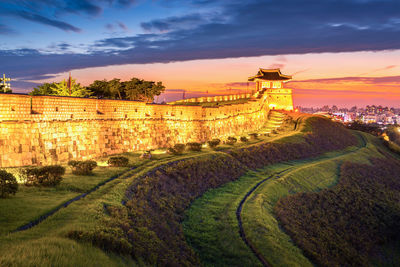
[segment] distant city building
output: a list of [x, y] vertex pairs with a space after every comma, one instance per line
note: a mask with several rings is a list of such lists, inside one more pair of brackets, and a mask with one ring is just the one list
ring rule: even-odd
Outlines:
[[323, 114], [331, 116], [334, 119], [346, 123], [350, 123], [354, 121], [360, 121], [364, 123], [377, 124], [383, 127], [387, 125], [396, 124], [400, 124], [400, 110], [393, 107], [387, 107], [372, 105], [368, 105], [364, 108], [359, 108], [358, 109], [356, 105], [349, 109], [345, 108], [339, 108], [335, 105], [331, 107], [326, 105], [321, 108], [306, 108], [298, 107], [299, 110], [304, 113], [319, 114]]

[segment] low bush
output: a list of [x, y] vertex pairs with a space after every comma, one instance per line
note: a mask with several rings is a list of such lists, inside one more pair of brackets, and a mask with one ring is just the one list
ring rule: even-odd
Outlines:
[[228, 137], [225, 143], [229, 145], [234, 145], [237, 141], [238, 140], [234, 137]]
[[218, 146], [221, 142], [221, 140], [219, 139], [213, 139], [207, 142], [207, 143], [210, 148], [214, 148]]
[[58, 185], [61, 181], [62, 177], [65, 173], [65, 168], [59, 165], [53, 165], [51, 166], [38, 167], [28, 168], [23, 170], [24, 181], [27, 186], [54, 186]]
[[90, 175], [95, 167], [97, 167], [97, 162], [95, 161], [90, 160], [84, 161], [78, 161], [72, 160], [68, 162], [68, 164], [72, 169], [72, 173], [76, 175]]
[[241, 138], [240, 136], [240, 141], [243, 142], [248, 142], [248, 138], [244, 136], [242, 136]]
[[168, 149], [168, 153], [174, 154], [175, 155], [179, 155], [183, 153], [185, 149], [185, 144], [181, 144], [180, 143], [176, 144], [172, 147]]
[[5, 198], [11, 195], [15, 195], [18, 189], [18, 184], [16, 179], [12, 174], [7, 172], [3, 170], [0, 170], [0, 198]]
[[187, 148], [191, 151], [201, 151], [202, 147], [202, 144], [197, 142], [191, 142], [186, 144]]
[[108, 163], [109, 166], [114, 167], [126, 167], [129, 163], [129, 159], [125, 157], [121, 156], [116, 156], [114, 157], [110, 157], [107, 163]]
[[250, 138], [254, 140], [258, 138], [259, 134], [257, 133], [250, 133], [249, 136], [252, 137]]

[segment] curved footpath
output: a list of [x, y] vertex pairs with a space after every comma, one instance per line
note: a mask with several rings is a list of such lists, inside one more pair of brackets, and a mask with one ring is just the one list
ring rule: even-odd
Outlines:
[[40, 216], [40, 217], [25, 224], [12, 231], [12, 233], [27, 230], [37, 225], [46, 219], [50, 216], [54, 214], [58, 211], [63, 208], [65, 208], [70, 205], [70, 204], [79, 200], [94, 192], [99, 189], [99, 188], [116, 179], [135, 169], [137, 167], [131, 167], [130, 169], [124, 172], [115, 175], [98, 184], [86, 192], [75, 197], [65, 202], [58, 206], [54, 209]]
[[241, 213], [242, 211], [243, 205], [250, 195], [262, 184], [273, 177], [279, 178], [280, 176], [279, 175], [293, 168], [294, 167], [290, 167], [290, 168], [285, 169], [264, 179], [257, 183], [251, 190], [247, 192], [243, 199], [240, 202], [238, 207], [236, 211], [236, 217], [238, 221], [239, 230], [239, 234], [244, 242], [250, 249], [257, 258], [259, 259], [263, 266], [271, 266], [267, 261], [262, 255], [262, 254], [258, 252], [256, 247], [250, 242], [246, 236], [246, 233], [244, 232]]
[[[239, 234], [241, 238], [246, 245], [259, 260], [263, 266], [272, 266], [257, 249], [255, 245], [247, 238], [246, 233], [243, 228], [242, 215], [243, 206], [248, 198], [264, 183], [269, 180], [273, 178], [280, 178], [282, 174], [289, 174], [308, 167], [314, 163], [312, 161], [304, 166], [301, 166], [297, 168], [293, 167], [290, 167], [278, 172], [271, 175], [264, 179], [259, 182], [248, 191], [242, 199], [239, 204], [236, 211], [236, 217], [238, 221], [239, 230]], [[337, 159], [341, 157], [346, 156], [350, 154], [356, 153], [367, 146], [367, 140], [362, 134], [358, 133], [357, 134], [360, 139], [362, 143], [356, 150], [345, 153], [332, 158], [327, 159], [323, 161], [319, 162], [320, 163]]]

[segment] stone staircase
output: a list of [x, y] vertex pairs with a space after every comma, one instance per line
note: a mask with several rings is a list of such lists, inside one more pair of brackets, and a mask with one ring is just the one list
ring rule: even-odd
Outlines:
[[284, 120], [286, 116], [287, 115], [279, 111], [271, 110], [268, 116], [269, 118], [269, 119], [264, 126], [260, 134], [264, 135], [268, 135], [281, 126], [284, 121]]

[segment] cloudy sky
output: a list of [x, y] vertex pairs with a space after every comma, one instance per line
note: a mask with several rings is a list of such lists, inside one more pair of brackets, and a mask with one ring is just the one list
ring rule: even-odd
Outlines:
[[342, 106], [380, 104], [400, 107], [400, 0], [176, 0], [0, 0], [0, 71], [13, 79], [12, 86], [15, 92], [28, 92], [35, 86], [45, 81], [58, 81], [67, 77], [69, 71], [84, 85], [90, 84], [93, 80], [119, 78], [123, 80], [133, 77], [162, 81], [167, 87], [167, 94], [160, 96], [160, 101], [182, 97], [182, 90], [186, 91], [187, 96], [247, 91], [247, 77], [255, 74], [259, 67], [270, 68], [281, 68], [282, 72], [294, 76], [294, 80], [286, 85], [295, 89], [295, 105], [311, 106], [326, 104]]

